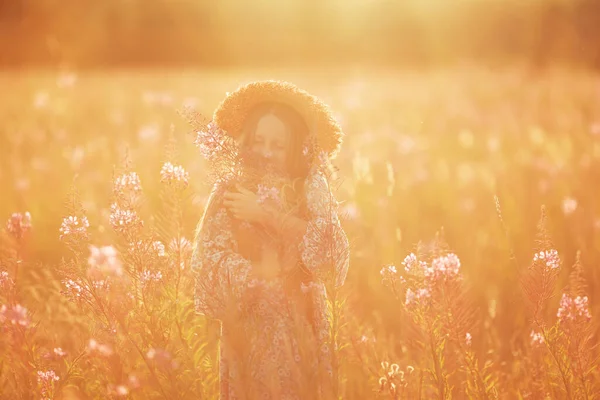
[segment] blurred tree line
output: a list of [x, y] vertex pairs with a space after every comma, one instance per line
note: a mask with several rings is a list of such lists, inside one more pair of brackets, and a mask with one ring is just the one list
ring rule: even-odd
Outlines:
[[558, 61], [600, 68], [600, 0], [408, 0], [400, 1], [366, 0], [256, 0], [252, 1], [216, 0], [0, 0], [0, 66], [52, 65], [64, 64], [85, 67], [156, 65], [202, 65], [206, 66], [360, 62], [427, 65], [473, 59], [484, 62], [503, 62], [518, 59], [540, 67]]

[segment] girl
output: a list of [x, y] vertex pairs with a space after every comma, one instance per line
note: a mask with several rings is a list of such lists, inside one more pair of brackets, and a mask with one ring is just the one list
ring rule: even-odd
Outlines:
[[330, 329], [331, 317], [327, 310], [327, 291], [335, 290], [344, 283], [348, 268], [348, 240], [340, 224], [324, 166], [339, 150], [343, 133], [325, 105], [315, 97], [289, 83], [274, 81], [249, 83], [228, 95], [215, 112], [213, 122], [239, 143], [241, 154], [252, 154], [240, 164], [246, 173], [238, 174], [236, 178], [221, 180], [215, 184], [196, 234], [192, 265], [196, 278], [196, 312], [220, 320], [222, 328], [220, 359], [221, 399], [307, 399], [330, 398], [334, 391]]

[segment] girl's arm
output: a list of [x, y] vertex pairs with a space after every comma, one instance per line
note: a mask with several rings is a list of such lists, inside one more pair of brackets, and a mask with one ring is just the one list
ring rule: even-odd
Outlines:
[[305, 183], [305, 189], [309, 221], [302, 219], [294, 215], [283, 213], [267, 207], [263, 215], [263, 223], [282, 235], [289, 235], [293, 238], [297, 238], [298, 248], [303, 263], [314, 275], [324, 280], [332, 280], [336, 286], [341, 286], [345, 280], [349, 264], [349, 243], [346, 235], [341, 226], [337, 213], [337, 203], [329, 187], [327, 180], [323, 174], [315, 171], [308, 176]]

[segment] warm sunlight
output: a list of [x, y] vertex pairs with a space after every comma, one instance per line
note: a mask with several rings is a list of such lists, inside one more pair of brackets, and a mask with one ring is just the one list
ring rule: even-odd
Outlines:
[[600, 145], [600, 2], [596, 0], [254, 0], [101, 0], [0, 1], [0, 357], [0, 400], [175, 399], [365, 400], [376, 399], [600, 399], [600, 200], [598, 196]]

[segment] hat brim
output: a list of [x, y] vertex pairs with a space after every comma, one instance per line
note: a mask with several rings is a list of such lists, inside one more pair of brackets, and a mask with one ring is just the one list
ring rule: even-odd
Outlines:
[[282, 81], [269, 80], [249, 83], [228, 94], [215, 111], [213, 121], [229, 135], [235, 138], [240, 137], [246, 119], [253, 108], [259, 104], [266, 102], [281, 102], [292, 106], [305, 120], [319, 150], [327, 153], [330, 159], [334, 158], [339, 151], [343, 139], [344, 133], [330, 111], [328, 106], [319, 99], [291, 83]]

